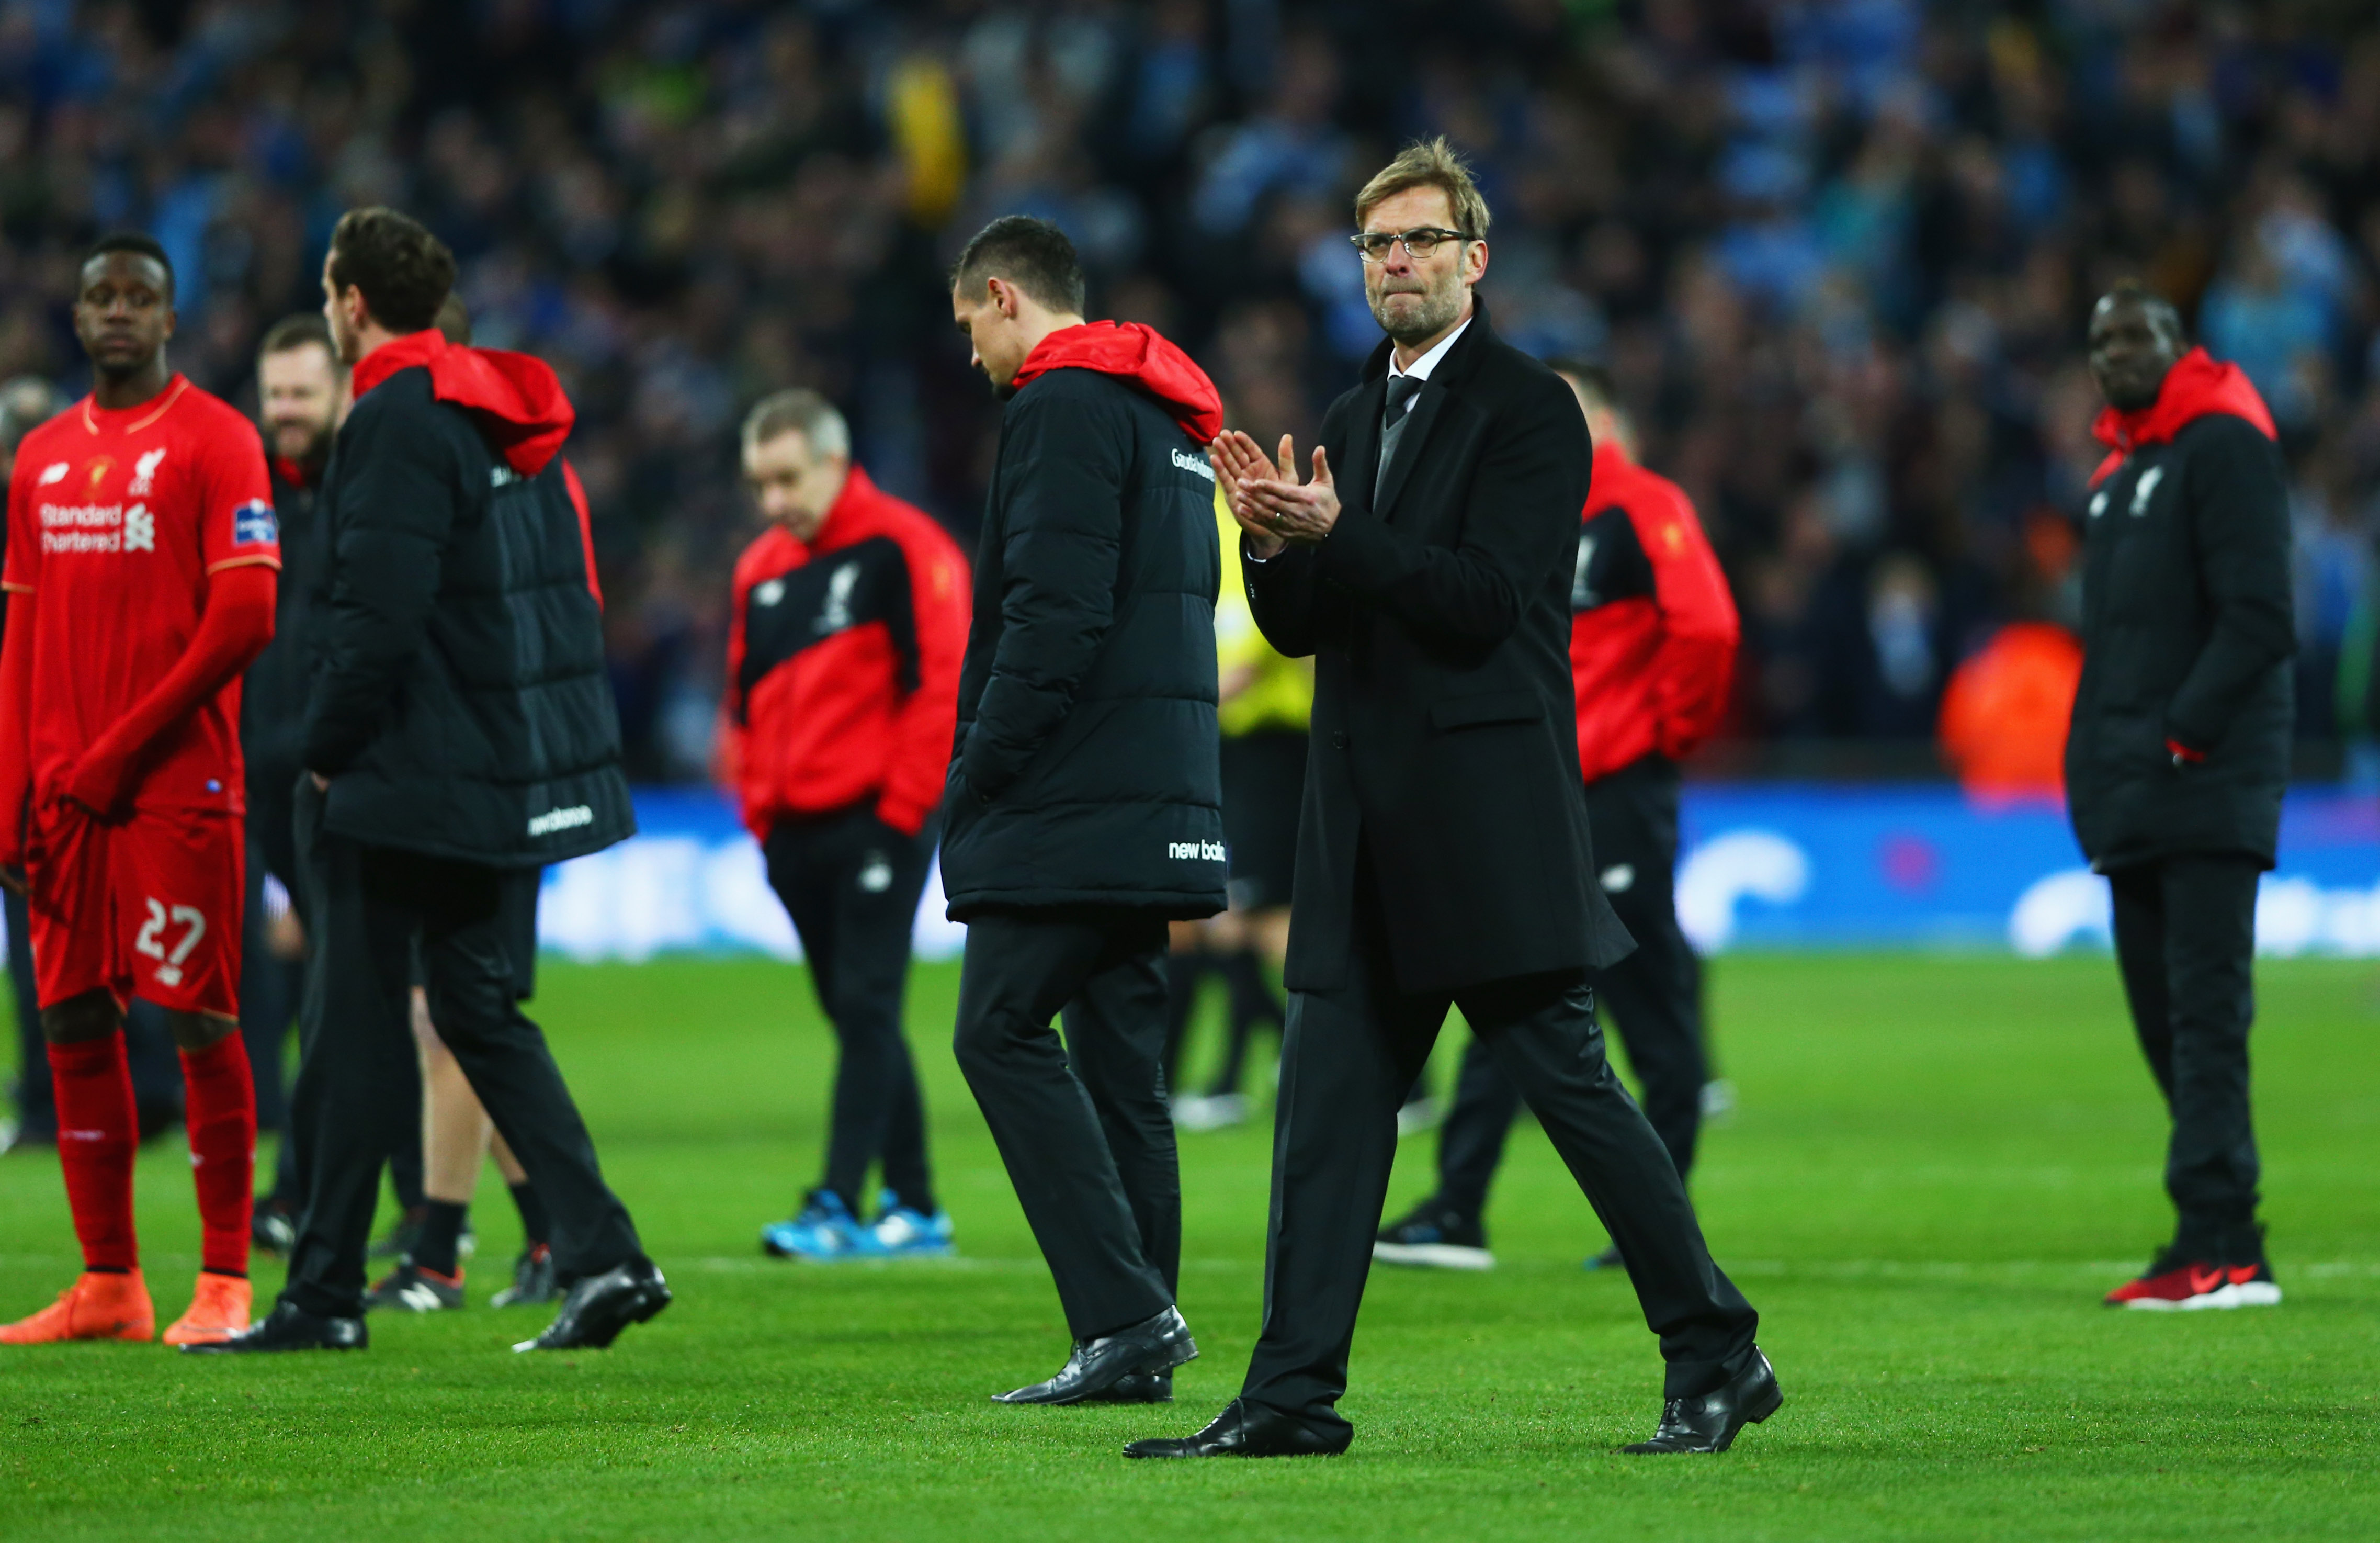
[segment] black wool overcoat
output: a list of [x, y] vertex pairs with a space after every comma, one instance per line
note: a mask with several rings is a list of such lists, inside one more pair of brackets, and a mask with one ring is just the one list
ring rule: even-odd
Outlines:
[[504, 868], [537, 867], [601, 849], [634, 833], [635, 824], [583, 538], [558, 457], [531, 478], [516, 474], [496, 456], [466, 409], [435, 400], [427, 368], [401, 369], [359, 398], [338, 435], [320, 502], [323, 545], [306, 639], [312, 664], [304, 732], [305, 766], [333, 778], [323, 820], [328, 830], [360, 843]]
[[982, 907], [1128, 906], [1188, 919], [1221, 911], [1227, 866], [1220, 813], [1214, 609], [1220, 572], [1212, 473], [1202, 450], [1153, 397], [1117, 378], [1068, 367], [1036, 377], [1009, 401], [975, 567], [974, 610], [960, 682], [954, 749], [945, 792], [941, 875], [950, 917], [962, 921]]
[[[2216, 412], [2190, 421], [2168, 442], [2139, 446], [2099, 485], [2087, 504], [2083, 579], [2083, 666], [2065, 753], [2071, 822], [2084, 853], [2102, 873], [2180, 854], [2239, 854], [2274, 864], [2293, 728], [2291, 538], [2284, 474], [2277, 446], [2245, 419]], [[2176, 767], [2168, 740], [2204, 753], [2203, 762]]]
[[1256, 622], [1281, 652], [1317, 659], [1311, 746], [1299, 832], [1286, 984], [1295, 990], [1325, 990], [1348, 983], [1359, 842], [1367, 849], [1401, 989], [1445, 991], [1507, 977], [1609, 965], [1633, 946], [1597, 883], [1577, 747], [1569, 644], [1578, 523], [1590, 483], [1590, 442], [1573, 394], [1554, 372], [1496, 337], [1476, 296], [1473, 320], [1419, 391], [1392, 461], [1378, 468], [1390, 344], [1374, 354], [1360, 383], [1331, 405], [1320, 431], [1342, 510], [1327, 540], [1244, 565]]

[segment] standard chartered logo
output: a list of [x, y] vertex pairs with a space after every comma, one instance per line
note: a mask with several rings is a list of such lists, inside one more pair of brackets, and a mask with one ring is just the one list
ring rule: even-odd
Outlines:
[[123, 544], [125, 552], [154, 552], [155, 516], [144, 504], [136, 503], [124, 514]]

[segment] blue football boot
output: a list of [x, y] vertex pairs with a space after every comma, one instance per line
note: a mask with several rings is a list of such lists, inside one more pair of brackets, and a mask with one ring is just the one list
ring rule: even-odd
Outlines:
[[832, 1191], [821, 1189], [810, 1192], [800, 1213], [789, 1221], [765, 1227], [760, 1238], [764, 1251], [770, 1256], [820, 1262], [834, 1262], [880, 1255], [871, 1232], [857, 1222], [842, 1198]]
[[892, 1257], [942, 1257], [953, 1255], [953, 1223], [946, 1211], [938, 1209], [930, 1216], [898, 1203], [898, 1197], [889, 1189], [880, 1192], [878, 1218], [868, 1229], [879, 1256]]

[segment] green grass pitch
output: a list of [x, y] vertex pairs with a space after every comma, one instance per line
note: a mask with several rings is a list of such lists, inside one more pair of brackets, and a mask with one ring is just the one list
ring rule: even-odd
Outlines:
[[[947, 1048], [955, 970], [920, 969], [911, 1015], [929, 1088], [939, 1170], [964, 1257], [955, 1263], [809, 1269], [761, 1258], [755, 1236], [815, 1174], [830, 1042], [798, 969], [744, 961], [546, 968], [540, 1012], [677, 1305], [607, 1354], [510, 1355], [543, 1314], [485, 1308], [516, 1234], [499, 1185], [485, 1184], [470, 1311], [373, 1324], [368, 1354], [200, 1362], [136, 1345], [44, 1346], [0, 1355], [0, 1537], [42, 1538], [555, 1537], [1078, 1538], [2264, 1539], [2380, 1537], [2380, 999], [2369, 966], [2312, 961], [2264, 966], [2256, 1087], [2280, 1309], [2184, 1316], [2110, 1313], [2096, 1299], [2162, 1241], [2161, 1114], [2125, 1028], [2111, 963], [1898, 956], [1728, 957], [1713, 966], [1714, 1026], [1740, 1112], [1708, 1134], [1696, 1191], [1714, 1251], [1756, 1302], [1788, 1402], [1722, 1459], [1620, 1459], [1658, 1415], [1658, 1359], [1623, 1281], [1577, 1269], [1602, 1237], [1540, 1136], [1520, 1133], [1489, 1219], [1500, 1268], [1486, 1277], [1376, 1270], [1355, 1348], [1353, 1452], [1337, 1460], [1159, 1465], [1121, 1461], [1124, 1440], [1194, 1429], [1233, 1393], [1257, 1325], [1269, 1125], [1184, 1137], [1185, 1311], [1203, 1348], [1171, 1409], [1004, 1409], [986, 1395], [1048, 1374], [1066, 1348], [1052, 1290]], [[0, 1315], [31, 1311], [72, 1278], [76, 1255], [54, 1159], [0, 1158]], [[140, 1215], [162, 1323], [186, 1303], [198, 1238], [184, 1153], [169, 1141], [142, 1157]], [[1426, 1188], [1433, 1140], [1406, 1142], [1390, 1206]]]

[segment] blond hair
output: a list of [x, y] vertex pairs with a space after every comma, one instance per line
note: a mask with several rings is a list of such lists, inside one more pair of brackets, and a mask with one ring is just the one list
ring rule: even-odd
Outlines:
[[1469, 239], [1484, 239], [1489, 227], [1491, 213], [1473, 177], [1469, 166], [1442, 135], [1428, 140], [1412, 142], [1362, 188], [1355, 197], [1354, 214], [1360, 228], [1373, 208], [1393, 196], [1418, 187], [1434, 187], [1445, 192], [1456, 228]]

